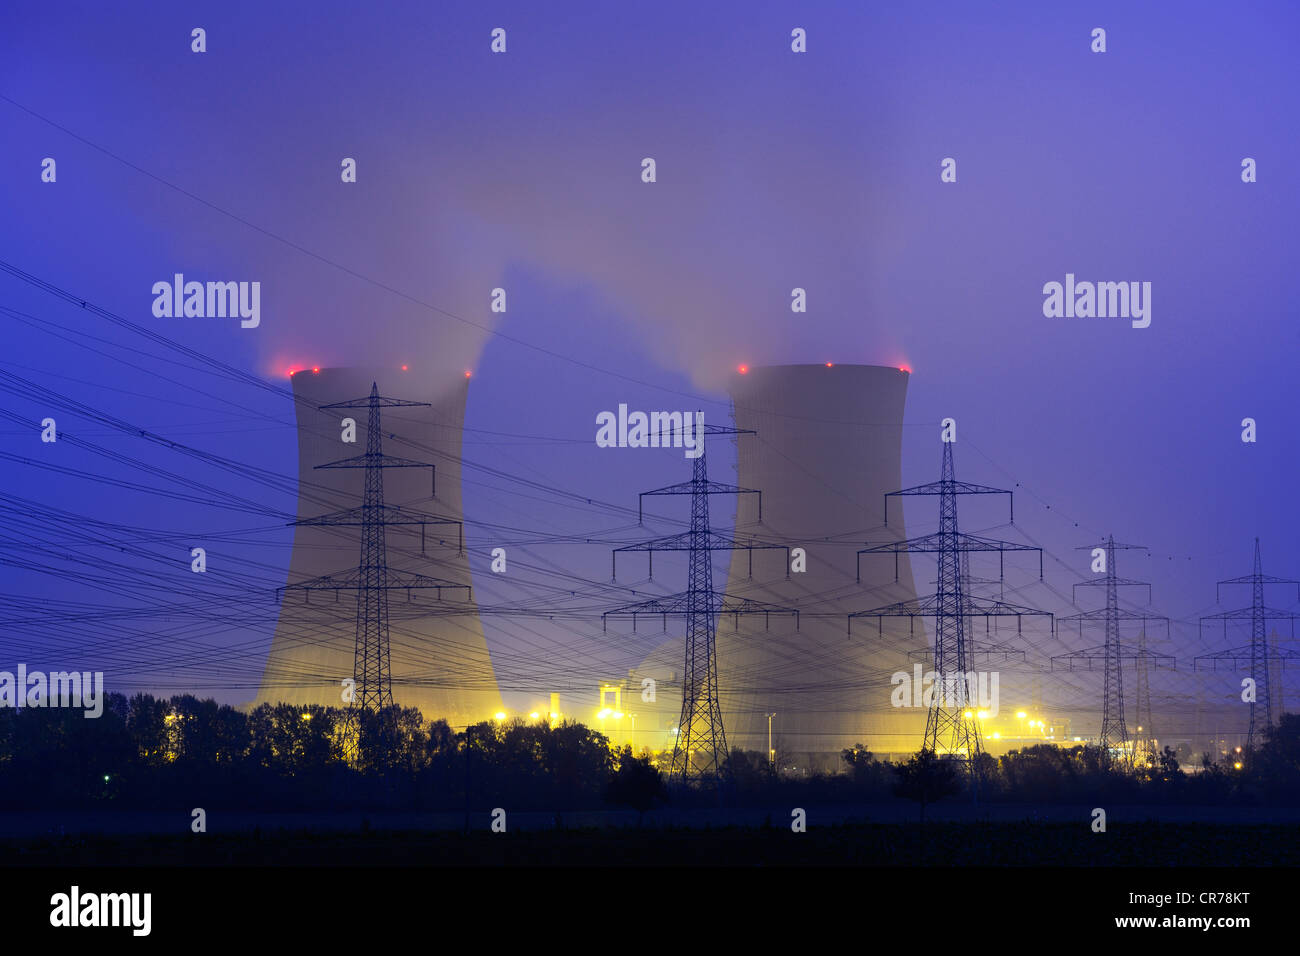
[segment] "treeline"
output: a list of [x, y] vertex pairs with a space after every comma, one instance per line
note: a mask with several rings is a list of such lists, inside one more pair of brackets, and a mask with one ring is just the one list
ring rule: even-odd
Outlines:
[[[1219, 758], [1204, 752], [1193, 768], [1182, 768], [1174, 751], [1166, 746], [1152, 764], [1128, 770], [1107, 759], [1099, 747], [1082, 745], [1063, 747], [1041, 744], [996, 757], [982, 753], [974, 775], [956, 772], [953, 764], [925, 751], [892, 769], [895, 775], [892, 791], [924, 805], [949, 796], [970, 796], [974, 786], [983, 801], [1044, 804], [1104, 801], [1110, 804], [1300, 806], [1300, 715], [1282, 714], [1277, 724], [1264, 732], [1261, 746], [1255, 752], [1235, 753]], [[880, 786], [879, 766], [862, 750], [844, 752], [845, 760]]]
[[361, 808], [416, 810], [463, 809], [498, 805], [524, 809], [589, 809], [607, 806], [606, 793], [614, 786], [613, 799], [626, 796], [625, 779], [646, 761], [612, 750], [603, 736], [579, 724], [480, 723], [457, 733], [443, 720], [427, 722], [416, 708], [395, 708], [362, 714], [360, 760], [350, 767], [341, 749], [344, 708], [263, 704], [247, 713], [187, 694], [163, 701], [142, 693], [130, 699], [109, 694], [101, 718], [87, 720], [80, 710], [52, 708], [0, 709], [0, 809], [87, 807], [145, 810], [191, 807], [261, 810], [331, 810]]
[[[1153, 766], [1126, 770], [1114, 762], [1106, 762], [1099, 747], [1080, 744], [1068, 747], [1040, 744], [995, 757], [984, 752], [976, 766], [979, 802], [1038, 804], [1089, 803], [1171, 805], [1300, 806], [1300, 715], [1285, 714], [1265, 734], [1258, 752], [1217, 757], [1203, 753], [1193, 767], [1183, 767], [1172, 750], [1166, 747]], [[902, 763], [881, 761], [862, 743], [841, 752], [845, 772], [794, 779], [778, 777], [758, 755], [733, 751], [728, 791], [738, 804], [768, 802], [791, 805], [876, 802], [902, 796], [924, 805], [946, 798], [972, 799], [976, 781], [960, 764], [923, 752]], [[674, 803], [705, 803], [706, 794], [673, 791]]]
[[[413, 707], [362, 714], [360, 761], [349, 766], [340, 748], [345, 709], [264, 704], [247, 713], [187, 694], [164, 700], [142, 695], [108, 695], [102, 717], [88, 720], [77, 708], [0, 708], [0, 809], [93, 808], [135, 810], [175, 810], [178, 806], [241, 810], [324, 811], [346, 809], [443, 810], [475, 809], [580, 810], [627, 806], [643, 812], [670, 801], [676, 807], [862, 803], [906, 797], [924, 805], [946, 797], [969, 796], [970, 779], [949, 761], [922, 754], [903, 764], [880, 761], [862, 744], [842, 752], [844, 772], [797, 779], [779, 777], [763, 755], [733, 750], [726, 775], [718, 787], [668, 787], [651, 754], [612, 749], [606, 737], [582, 725], [488, 721], [457, 731], [441, 720], [428, 721]], [[1107, 800], [1112, 803], [1300, 805], [1300, 715], [1283, 715], [1257, 752], [1219, 762], [1206, 755], [1189, 774], [1167, 748], [1156, 766], [1125, 773], [1105, 764], [1097, 747], [1038, 745], [997, 758], [982, 756], [979, 800], [1036, 804]]]

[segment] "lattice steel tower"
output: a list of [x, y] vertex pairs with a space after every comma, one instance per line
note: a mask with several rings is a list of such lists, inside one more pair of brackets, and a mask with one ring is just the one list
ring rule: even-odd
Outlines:
[[431, 464], [385, 455], [382, 450], [381, 408], [429, 405], [380, 396], [375, 382], [368, 397], [320, 406], [321, 410], [356, 408], [368, 409], [366, 454], [319, 465], [318, 468], [365, 468], [363, 506], [291, 523], [297, 525], [361, 527], [360, 559], [357, 568], [340, 574], [330, 574], [286, 586], [283, 590], [357, 592], [353, 681], [357, 684], [345, 718], [342, 741], [345, 758], [355, 764], [361, 752], [362, 712], [380, 712], [393, 706], [391, 683], [389, 633], [389, 590], [436, 589], [439, 599], [444, 589], [469, 590], [469, 586], [387, 567], [386, 530], [387, 525], [420, 525], [422, 534], [426, 525], [462, 524], [454, 519], [384, 504], [383, 469], [399, 467], [434, 468]]
[[1259, 540], [1255, 538], [1253, 574], [1217, 582], [1216, 588], [1216, 604], [1219, 598], [1219, 590], [1223, 584], [1250, 584], [1252, 588], [1252, 607], [1203, 616], [1200, 620], [1201, 629], [1205, 620], [1223, 620], [1225, 636], [1228, 620], [1249, 620], [1251, 624], [1251, 641], [1249, 645], [1197, 657], [1194, 662], [1197, 667], [1202, 660], [1212, 661], [1217, 671], [1219, 663], [1238, 664], [1244, 661], [1250, 665], [1250, 676], [1255, 680], [1255, 699], [1250, 703], [1247, 750], [1252, 751], [1263, 733], [1273, 722], [1270, 681], [1270, 662], [1276, 660], [1283, 669], [1287, 661], [1300, 659], [1295, 651], [1270, 648], [1266, 627], [1268, 620], [1291, 620], [1294, 638], [1294, 622], [1300, 614], [1267, 607], [1264, 601], [1264, 585], [1269, 584], [1297, 585], [1297, 597], [1300, 598], [1300, 582], [1262, 574]]
[[1135, 757], [1139, 764], [1154, 766], [1157, 759], [1157, 742], [1154, 732], [1150, 693], [1150, 684], [1145, 629], [1139, 634], [1138, 643], [1139, 658], [1136, 669], [1137, 678], [1136, 701], [1136, 721], [1138, 736], [1135, 742]]
[[[933, 669], [944, 686], [934, 694], [928, 714], [923, 749], [962, 760], [973, 774], [982, 748], [978, 723], [978, 700], [967, 678], [977, 653], [968, 633], [969, 618], [1017, 617], [1018, 632], [1022, 616], [1044, 616], [1054, 620], [1053, 614], [999, 600], [974, 597], [966, 585], [969, 575], [963, 567], [970, 552], [999, 552], [1000, 564], [1006, 551], [1038, 551], [1042, 579], [1041, 548], [962, 533], [958, 529], [957, 502], [958, 495], [1007, 494], [1013, 501], [1012, 492], [956, 480], [951, 439], [943, 441], [941, 480], [886, 494], [886, 524], [889, 497], [918, 495], [939, 496], [940, 520], [938, 533], [863, 549], [861, 554], [894, 553], [897, 568], [897, 554], [908, 552], [938, 552], [936, 594], [848, 615], [850, 632], [853, 618], [875, 617], [880, 631], [884, 617], [935, 618]], [[1003, 647], [977, 652], [1007, 654]]]
[[[1110, 537], [1101, 544], [1082, 546], [1076, 550], [1103, 550], [1105, 564], [1104, 577], [1075, 583], [1074, 588], [1096, 586], [1106, 588], [1106, 607], [1066, 617], [1061, 620], [1078, 622], [1081, 637], [1084, 623], [1102, 622], [1105, 630], [1105, 644], [1052, 658], [1053, 668], [1058, 661], [1065, 662], [1072, 671], [1075, 665], [1087, 663], [1089, 671], [1098, 659], [1104, 663], [1103, 692], [1103, 712], [1099, 743], [1104, 761], [1111, 761], [1114, 749], [1120, 751], [1120, 762], [1127, 765], [1132, 762], [1125, 719], [1121, 661], [1128, 660], [1172, 668], [1175, 662], [1172, 656], [1147, 650], [1145, 646], [1145, 622], [1153, 620], [1165, 622], [1168, 638], [1169, 618], [1162, 616], [1135, 612], [1120, 608], [1118, 601], [1118, 586], [1146, 587], [1150, 599], [1150, 583], [1117, 577], [1115, 555], [1116, 550], [1146, 550], [1145, 546], [1118, 544]], [[1119, 624], [1121, 620], [1138, 620], [1144, 623], [1143, 643], [1140, 648], [1125, 646], [1120, 639]]]
[[[786, 571], [789, 575], [789, 546], [764, 542], [752, 538], [743, 542], [710, 530], [709, 496], [716, 494], [761, 494], [755, 490], [708, 480], [704, 447], [692, 463], [692, 480], [643, 493], [641, 497], [652, 495], [689, 495], [691, 499], [690, 531], [673, 535], [615, 549], [613, 570], [616, 578], [616, 555], [621, 552], [646, 551], [652, 563], [654, 551], [689, 551], [688, 590], [675, 595], [623, 606], [604, 613], [602, 620], [611, 616], [632, 617], [634, 627], [638, 616], [660, 616], [665, 624], [668, 616], [684, 616], [686, 625], [682, 707], [672, 756], [671, 775], [682, 779], [721, 777], [729, 759], [720, 703], [716, 651], [716, 620], [719, 614], [793, 614], [798, 621], [798, 611], [728, 595], [712, 588], [712, 551], [749, 550], [752, 574], [752, 550], [781, 549], [787, 552]], [[754, 431], [705, 424], [703, 435], [754, 435]]]

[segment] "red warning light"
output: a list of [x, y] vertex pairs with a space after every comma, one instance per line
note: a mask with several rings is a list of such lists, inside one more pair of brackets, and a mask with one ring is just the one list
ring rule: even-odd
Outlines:
[[825, 367], [829, 368], [833, 367], [833, 363], [829, 362], [827, 362], [826, 364], [825, 362]]
[[900, 366], [898, 371], [905, 373], [910, 374], [912, 370], [909, 366]]
[[741, 374], [747, 374], [748, 370], [749, 370], [747, 365], [742, 364], [738, 366], [738, 372]]
[[467, 379], [471, 378], [472, 374], [471, 370], [465, 370], [464, 374]]
[[286, 370], [287, 377], [291, 377], [295, 374], [297, 370], [291, 367]]
[[317, 367], [313, 367], [312, 370], [313, 374], [319, 374], [321, 368]]
[[401, 366], [401, 370], [404, 371], [408, 371], [408, 366], [404, 364], [404, 365]]

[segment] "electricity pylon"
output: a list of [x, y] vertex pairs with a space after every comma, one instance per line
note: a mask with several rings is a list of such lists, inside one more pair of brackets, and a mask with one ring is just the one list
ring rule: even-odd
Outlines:
[[[798, 611], [737, 597], [714, 590], [712, 583], [712, 552], [718, 550], [748, 550], [752, 576], [752, 550], [779, 549], [787, 552], [786, 571], [789, 575], [789, 546], [761, 542], [752, 538], [743, 543], [710, 529], [708, 498], [714, 494], [755, 494], [759, 492], [708, 480], [703, 446], [692, 464], [692, 480], [643, 493], [647, 495], [689, 495], [691, 499], [690, 531], [616, 549], [614, 553], [633, 551], [690, 551], [687, 590], [678, 594], [622, 606], [602, 614], [602, 621], [611, 616], [632, 617], [634, 626], [638, 616], [658, 615], [666, 622], [668, 616], [684, 615], [686, 625], [682, 709], [676, 733], [670, 775], [683, 780], [696, 777], [720, 778], [727, 766], [729, 757], [719, 699], [715, 638], [717, 616], [724, 613], [736, 616], [743, 614], [793, 614], [798, 622]], [[754, 435], [754, 431], [705, 424], [704, 435]]]
[[1146, 652], [1146, 634], [1145, 629], [1139, 634], [1138, 641], [1139, 656], [1136, 668], [1137, 679], [1136, 698], [1136, 728], [1139, 736], [1135, 738], [1134, 755], [1136, 765], [1155, 766], [1158, 754], [1151, 707], [1148, 659]]
[[1249, 677], [1254, 681], [1255, 695], [1250, 701], [1247, 751], [1253, 751], [1261, 736], [1273, 722], [1270, 682], [1270, 662], [1276, 660], [1284, 670], [1286, 662], [1300, 660], [1300, 654], [1289, 650], [1271, 649], [1267, 638], [1266, 625], [1268, 620], [1291, 620], [1294, 638], [1294, 622], [1300, 614], [1267, 607], [1264, 601], [1264, 585], [1269, 584], [1297, 585], [1297, 597], [1300, 598], [1300, 582], [1262, 574], [1259, 539], [1255, 538], [1253, 574], [1217, 582], [1216, 588], [1216, 604], [1219, 600], [1219, 590], [1223, 584], [1250, 584], [1252, 588], [1252, 603], [1250, 607], [1204, 616], [1200, 620], [1201, 629], [1206, 620], [1223, 620], [1225, 639], [1228, 620], [1251, 620], [1251, 644], [1211, 654], [1198, 656], [1193, 665], [1198, 667], [1203, 659], [1213, 662], [1215, 671], [1221, 662], [1235, 666], [1244, 661], [1250, 665]]
[[339, 574], [330, 574], [285, 586], [284, 590], [314, 591], [357, 592], [353, 680], [355, 685], [345, 717], [342, 738], [344, 757], [355, 765], [361, 753], [361, 714], [367, 711], [380, 712], [393, 705], [391, 682], [388, 591], [396, 591], [435, 590], [439, 599], [443, 590], [458, 589], [470, 592], [468, 585], [388, 568], [385, 530], [388, 525], [420, 526], [423, 547], [425, 525], [460, 525], [463, 548], [463, 527], [458, 520], [384, 504], [383, 469], [403, 467], [433, 468], [431, 464], [385, 455], [382, 451], [381, 408], [423, 406], [430, 404], [381, 397], [375, 382], [368, 397], [320, 406], [322, 410], [361, 408], [368, 409], [366, 454], [314, 466], [319, 469], [360, 468], [365, 470], [363, 506], [290, 523], [305, 526], [358, 526], [362, 530], [359, 566]]
[[964, 762], [979, 788], [976, 774], [981, 746], [977, 709], [979, 705], [968, 675], [976, 654], [966, 628], [970, 617], [1016, 617], [1019, 634], [1022, 616], [1046, 616], [1054, 622], [1053, 614], [995, 599], [978, 598], [969, 593], [963, 574], [963, 562], [971, 552], [999, 552], [1000, 564], [1006, 551], [1038, 551], [1042, 579], [1041, 548], [961, 533], [958, 528], [957, 499], [959, 495], [1005, 494], [1011, 497], [1010, 491], [955, 480], [951, 439], [943, 442], [941, 480], [886, 494], [886, 525], [889, 497], [911, 495], [939, 496], [940, 524], [938, 533], [863, 549], [859, 554], [894, 553], [897, 580], [899, 553], [939, 553], [936, 593], [931, 595], [848, 615], [850, 633], [853, 618], [876, 617], [881, 635], [884, 617], [935, 618], [933, 668], [944, 689], [932, 695], [923, 748]]
[[[1169, 621], [1167, 617], [1121, 609], [1118, 604], [1118, 586], [1147, 587], [1150, 599], [1150, 583], [1117, 577], [1115, 554], [1116, 550], [1146, 550], [1144, 546], [1119, 544], [1110, 536], [1102, 544], [1082, 546], [1076, 550], [1091, 550], [1095, 561], [1099, 557], [1105, 562], [1104, 577], [1075, 583], [1074, 588], [1097, 586], [1106, 588], [1106, 607], [1064, 617], [1062, 621], [1077, 621], [1081, 637], [1084, 623], [1102, 622], [1105, 632], [1105, 643], [1099, 646], [1052, 657], [1052, 668], [1059, 662], [1067, 663], [1069, 669], [1086, 663], [1089, 671], [1098, 660], [1104, 663], [1102, 724], [1099, 740], [1103, 760], [1109, 763], [1118, 749], [1121, 764], [1131, 766], [1132, 758], [1124, 712], [1122, 661], [1129, 660], [1173, 668], [1175, 660], [1172, 656], [1147, 650], [1145, 646], [1145, 621], [1164, 621], [1168, 638]], [[1140, 649], [1124, 645], [1120, 638], [1119, 621], [1142, 620], [1144, 640]]]

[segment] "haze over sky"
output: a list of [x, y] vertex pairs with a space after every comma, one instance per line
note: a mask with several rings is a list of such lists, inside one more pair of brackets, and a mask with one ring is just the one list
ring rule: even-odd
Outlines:
[[[1300, 68], [1293, 46], [1300, 15], [1291, 4], [1070, 4], [563, 4], [401, 3], [362, 5], [5, 4], [0, 26], [0, 259], [178, 342], [283, 384], [289, 367], [371, 364], [451, 377], [472, 369], [466, 455], [598, 499], [633, 504], [637, 491], [685, 478], [680, 453], [595, 453], [594, 415], [612, 408], [703, 408], [713, 422], [728, 417], [723, 384], [738, 365], [832, 362], [910, 366], [904, 483], [937, 478], [939, 418], [958, 418], [957, 476], [1017, 490], [1017, 528], [1060, 559], [1047, 568], [1063, 587], [1087, 564], [1079, 547], [1104, 534], [1152, 546], [1152, 557], [1126, 558], [1125, 573], [1154, 581], [1155, 605], [1178, 620], [1213, 611], [1215, 580], [1247, 573], [1257, 534], [1269, 573], [1299, 576], [1295, 362]], [[143, 348], [142, 340], [7, 275], [0, 279], [4, 344], [0, 368], [144, 428], [291, 478], [297, 469], [289, 399], [212, 378], [154, 346], [125, 366], [111, 342]], [[260, 562], [268, 583], [287, 566], [287, 530], [254, 546], [234, 533], [260, 521], [58, 475], [19, 461], [56, 453], [62, 466], [127, 475], [63, 445], [43, 450], [31, 426], [4, 419], [3, 493], [132, 527], [173, 529], [178, 550], [197, 534], [231, 533], [231, 552]], [[262, 319], [256, 330], [225, 319], [154, 319], [151, 286], [180, 272], [195, 280], [260, 280]], [[1042, 286], [1070, 273], [1082, 280], [1151, 282], [1152, 322], [1044, 318]], [[56, 647], [76, 629], [32, 635], [33, 595], [95, 604], [101, 592], [8, 565], [1, 573], [13, 646]], [[66, 427], [124, 452], [292, 511], [293, 494], [274, 495], [70, 416]], [[471, 522], [519, 505], [502, 486], [465, 491]], [[0, 407], [35, 424], [49, 405], [7, 379]], [[10, 558], [32, 559], [28, 526], [3, 534]], [[1188, 628], [1179, 659], [1225, 646]], [[510, 520], [565, 523], [543, 504]], [[225, 675], [210, 690], [229, 701], [247, 698]], [[791, 314], [790, 289], [807, 289], [808, 314]], [[490, 289], [507, 289], [508, 313], [489, 311]], [[489, 52], [492, 28], [508, 30], [508, 53]], [[807, 29], [808, 53], [790, 52], [791, 28]], [[957, 159], [957, 183], [939, 182], [942, 158]], [[357, 159], [358, 182], [340, 183], [342, 158]], [[1241, 443], [1242, 418], [1257, 419], [1259, 442]], [[1258, 161], [1258, 183], [1240, 181], [1242, 157]], [[1002, 512], [975, 510], [974, 528], [998, 525]], [[267, 642], [270, 631], [251, 622], [239, 641]], [[207, 29], [207, 53], [189, 51], [193, 27]], [[1090, 52], [1092, 28], [1107, 29], [1107, 53]], [[57, 183], [40, 182], [42, 158], [57, 159]], [[588, 573], [607, 566], [609, 548], [593, 546]], [[645, 156], [657, 160], [657, 183], [640, 182]], [[908, 510], [910, 530], [928, 530], [930, 515]], [[567, 511], [569, 527], [602, 527]], [[50, 541], [80, 547], [63, 528]]]

